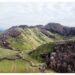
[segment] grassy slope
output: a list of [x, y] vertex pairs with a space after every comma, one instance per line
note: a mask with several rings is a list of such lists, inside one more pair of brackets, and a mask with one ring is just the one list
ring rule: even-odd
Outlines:
[[[30, 54], [32, 58], [39, 60], [37, 61], [42, 61], [42, 59], [40, 55], [43, 54], [47, 53], [51, 51], [52, 51], [52, 49], [55, 44], [55, 42], [49, 42], [49, 43], [44, 44], [39, 46], [39, 47], [36, 48], [36, 50], [30, 52], [29, 54]], [[75, 41], [75, 37], [70, 37], [65, 40], [57, 41], [56, 42], [60, 42], [61, 44], [61, 42], [66, 43], [73, 41]]]
[[25, 73], [29, 72], [27, 73], [34, 72], [39, 72], [39, 70], [38, 69], [34, 67], [34, 68], [29, 65], [29, 63], [22, 60], [12, 60], [14, 61], [10, 60], [12, 61], [8, 60], [2, 60], [4, 61], [0, 61], [0, 72], [14, 72], [12, 73], [17, 72], [21, 72], [19, 73], [24, 72], [24, 73], [27, 72]]
[[15, 57], [18, 52], [17, 51], [13, 51], [8, 49], [0, 48], [0, 58], [6, 58], [4, 57], [8, 58], [12, 58]]
[[[44, 34], [37, 28], [24, 28], [26, 29], [19, 28], [19, 30], [21, 33], [21, 35], [16, 38], [9, 37], [8, 42], [9, 40], [10, 45], [14, 48], [16, 48], [23, 51], [24, 50], [30, 51], [30, 50], [38, 47], [39, 46], [48, 42], [52, 42], [59, 39], [62, 39], [59, 35], [55, 34], [56, 39], [55, 37], [55, 39], [51, 38], [50, 38]], [[50, 32], [50, 34], [51, 34], [51, 33]]]
[[[0, 72], [39, 72], [39, 70], [35, 67], [30, 66], [30, 64], [28, 62], [21, 59], [11, 60], [6, 60], [8, 59], [4, 60], [6, 59], [0, 61]], [[16, 53], [18, 53], [18, 51], [15, 51], [7, 49], [0, 48], [0, 59], [5, 58], [13, 58], [14, 57], [15, 58], [16, 57]], [[24, 55], [23, 56], [25, 59]], [[29, 58], [28, 56], [27, 58]]]
[[52, 51], [52, 49], [55, 44], [54, 42], [49, 42], [51, 43], [47, 43], [38, 47], [36, 50], [31, 53], [30, 54], [32, 58], [36, 59], [40, 62], [41, 61], [42, 63], [43, 60], [40, 55], [43, 54], [47, 53], [51, 51]]
[[[53, 39], [48, 37], [44, 34], [37, 28], [30, 28], [32, 29], [27, 28], [23, 29], [20, 28], [18, 29], [21, 33], [21, 35], [15, 38], [10, 37], [6, 40], [10, 43], [11, 47], [12, 47], [20, 50], [21, 52], [21, 54], [23, 58], [31, 61], [36, 64], [40, 64], [40, 62], [38, 62], [42, 60], [40, 57], [40, 53], [44, 53], [49, 51], [51, 48], [51, 46], [54, 44], [48, 43], [50, 44], [46, 44], [44, 43], [52, 42], [56, 40], [61, 39], [61, 36], [58, 35], [57, 37], [57, 34], [53, 34], [56, 36], [56, 39]], [[27, 61], [24, 61], [19, 59], [17, 60], [4, 60], [0, 61], [0, 65], [1, 69], [0, 67], [0, 72], [38, 72], [40, 71], [36, 68], [31, 66], [30, 65]], [[0, 48], [0, 58], [5, 57], [15, 57], [15, 56], [18, 51], [15, 51], [6, 49]], [[37, 48], [35, 53], [34, 51], [33, 53], [31, 56], [27, 54], [34, 49]], [[48, 34], [52, 34], [54, 33], [50, 33]], [[32, 58], [30, 57], [32, 56]], [[38, 59], [39, 61], [37, 61]], [[45, 45], [42, 45], [43, 44]], [[41, 45], [43, 46], [40, 46]], [[36, 59], [33, 59], [34, 58]]]

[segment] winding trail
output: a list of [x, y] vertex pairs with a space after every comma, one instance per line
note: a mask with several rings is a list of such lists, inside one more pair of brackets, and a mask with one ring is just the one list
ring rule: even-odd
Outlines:
[[19, 52], [19, 57], [20, 55], [21, 59], [29, 63], [30, 65], [31, 66], [36, 68], [41, 72], [45, 72], [46, 68], [46, 64], [44, 63], [39, 64], [37, 65], [35, 64], [30, 60], [23, 58], [22, 54], [23, 53]]

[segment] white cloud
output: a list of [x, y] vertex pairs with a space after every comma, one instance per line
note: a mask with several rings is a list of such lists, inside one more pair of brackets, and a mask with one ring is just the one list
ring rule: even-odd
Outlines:
[[0, 29], [1, 27], [6, 28], [8, 28], [14, 25], [26, 24], [31, 25], [41, 24], [45, 24], [49, 22], [58, 22], [65, 25], [70, 26], [74, 26], [75, 24], [75, 3], [61, 3], [57, 2], [59, 3], [0, 3]]

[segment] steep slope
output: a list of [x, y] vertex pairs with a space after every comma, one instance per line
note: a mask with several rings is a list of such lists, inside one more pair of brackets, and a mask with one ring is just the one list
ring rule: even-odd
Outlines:
[[1, 33], [0, 40], [0, 45], [3, 47], [10, 49], [14, 49], [15, 51], [15, 49], [20, 50], [25, 50], [30, 51], [28, 50], [33, 49], [42, 44], [44, 44], [48, 42], [53, 42], [53, 41], [62, 39], [60, 35], [56, 34], [54, 34], [42, 28], [37, 27], [33, 27], [21, 26], [17, 26], [13, 27], [7, 30], [2, 34]]
[[65, 41], [54, 43], [50, 43], [43, 45], [39, 47], [34, 51], [29, 53], [30, 54], [32, 58], [39, 60], [37, 61], [45, 62], [47, 66], [45, 67], [48, 69], [52, 69], [56, 71], [56, 72], [65, 73], [75, 73], [75, 62], [74, 64], [75, 60], [75, 41], [71, 40], [67, 40], [69, 41]]
[[65, 73], [75, 73], [75, 41], [66, 41], [68, 42], [63, 42], [61, 45], [60, 43], [55, 45], [55, 47], [54, 47], [52, 52], [49, 52], [47, 55], [46, 53], [45, 61], [47, 65], [47, 67], [51, 69], [51, 68], [58, 72]]
[[[21, 26], [16, 26], [12, 27], [0, 34], [0, 48], [1, 52], [0, 56], [1, 54], [0, 58], [1, 62], [0, 63], [1, 69], [0, 67], [0, 72], [40, 72], [39, 67], [41, 67], [41, 64], [40, 66], [38, 65], [43, 63], [41, 63], [35, 59], [31, 58], [31, 56], [27, 54], [30, 52], [34, 50], [39, 46], [43, 44], [45, 44], [49, 42], [52, 42], [57, 40], [61, 40], [63, 37], [58, 34], [51, 33], [50, 31], [46, 30], [41, 26], [42, 27], [38, 26], [31, 26], [29, 27], [25, 25], [19, 25]], [[8, 68], [11, 67], [11, 69]], [[5, 68], [4, 66], [5, 64]]]
[[34, 59], [38, 60], [39, 62], [43, 62], [44, 61], [42, 57], [42, 55], [44, 55], [50, 52], [52, 52], [53, 48], [55, 44], [55, 42], [50, 42], [52, 43], [47, 43], [40, 46], [36, 48], [36, 50], [29, 52], [29, 55]]

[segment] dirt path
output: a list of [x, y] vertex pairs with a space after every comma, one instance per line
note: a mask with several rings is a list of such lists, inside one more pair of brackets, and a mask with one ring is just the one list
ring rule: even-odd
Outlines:
[[35, 67], [36, 68], [41, 72], [43, 72], [41, 73], [45, 72], [46, 68], [46, 64], [44, 63], [38, 64], [38, 65], [33, 63], [32, 61], [24, 58], [23, 57], [21, 53], [19, 54], [21, 58], [21, 59], [29, 63], [31, 67]]

